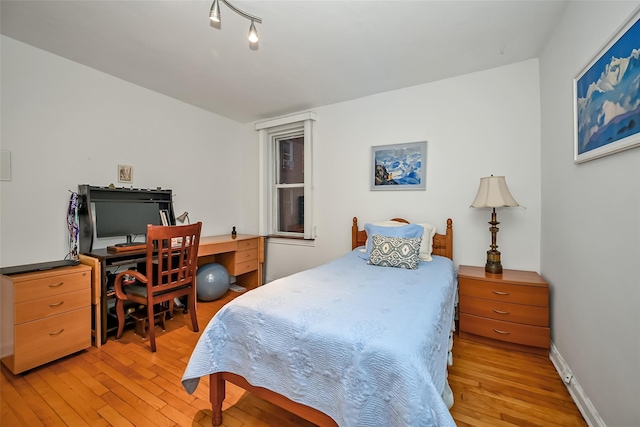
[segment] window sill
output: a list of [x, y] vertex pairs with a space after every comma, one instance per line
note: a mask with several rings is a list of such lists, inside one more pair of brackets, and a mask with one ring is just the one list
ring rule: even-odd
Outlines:
[[285, 236], [277, 235], [268, 235], [267, 243], [270, 244], [291, 245], [300, 246], [315, 247], [315, 239], [305, 239], [302, 237]]

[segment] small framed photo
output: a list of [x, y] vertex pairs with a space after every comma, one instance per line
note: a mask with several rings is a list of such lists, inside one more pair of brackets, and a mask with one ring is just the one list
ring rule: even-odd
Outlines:
[[371, 190], [426, 190], [426, 161], [427, 141], [416, 142], [378, 146], [373, 146], [371, 155], [370, 186]]
[[118, 165], [118, 182], [123, 183], [127, 183], [131, 184], [133, 181], [133, 167], [128, 165]]
[[595, 55], [587, 65], [574, 79], [574, 163], [580, 163], [632, 148], [640, 146], [640, 85], [640, 65], [638, 61], [638, 52], [640, 48], [640, 9], [636, 9], [632, 16]]

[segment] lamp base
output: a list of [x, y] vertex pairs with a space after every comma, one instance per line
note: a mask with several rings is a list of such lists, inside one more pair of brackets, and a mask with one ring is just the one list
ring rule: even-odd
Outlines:
[[492, 274], [502, 274], [502, 268], [501, 264], [491, 263], [487, 262], [485, 266], [485, 272]]
[[485, 267], [485, 272], [492, 274], [502, 274], [502, 267], [501, 263], [500, 252], [496, 250], [488, 250], [487, 253], [487, 261]]

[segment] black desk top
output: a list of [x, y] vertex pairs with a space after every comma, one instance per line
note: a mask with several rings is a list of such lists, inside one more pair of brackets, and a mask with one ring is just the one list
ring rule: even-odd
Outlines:
[[48, 270], [61, 267], [74, 266], [79, 264], [79, 260], [58, 260], [54, 261], [30, 264], [15, 266], [0, 268], [0, 274], [7, 275], [19, 274], [31, 272]]

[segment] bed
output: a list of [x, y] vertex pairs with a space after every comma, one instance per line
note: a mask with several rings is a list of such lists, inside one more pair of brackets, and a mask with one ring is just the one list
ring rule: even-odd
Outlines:
[[216, 313], [202, 334], [191, 356], [182, 380], [183, 387], [190, 393], [194, 392], [201, 377], [208, 376], [213, 426], [222, 424], [222, 403], [225, 398], [225, 382], [229, 381], [250, 392], [320, 426], [456, 426], [449, 411], [453, 399], [447, 381], [447, 362], [450, 358], [457, 279], [452, 259], [453, 222], [448, 218], [445, 233], [433, 235], [432, 262], [420, 261], [417, 269], [391, 268], [368, 265], [361, 248], [372, 243], [354, 218], [352, 226], [352, 251], [324, 265], [282, 278], [237, 297]]

